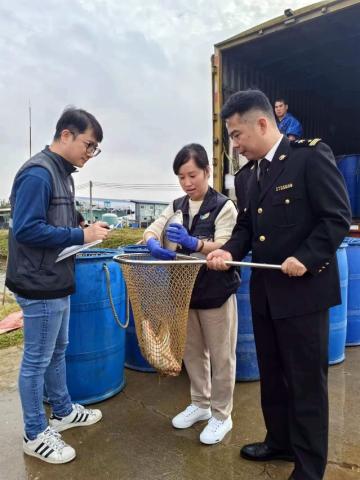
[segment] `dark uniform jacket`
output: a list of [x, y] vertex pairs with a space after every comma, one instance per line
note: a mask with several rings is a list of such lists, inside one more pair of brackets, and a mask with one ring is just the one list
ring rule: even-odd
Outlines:
[[344, 237], [348, 233], [351, 220], [350, 206], [342, 175], [337, 168], [333, 154], [329, 147], [318, 139], [312, 140], [298, 140], [291, 142], [284, 136], [271, 163], [263, 188], [259, 191], [255, 168], [252, 172], [249, 189], [249, 208], [244, 215], [239, 215], [231, 238], [222, 248], [230, 252], [235, 260], [241, 260], [251, 249], [254, 262], [280, 264], [292, 255], [305, 265], [308, 271], [303, 277], [290, 277], [277, 270], [254, 269], [252, 276], [252, 302], [256, 302], [256, 283], [265, 288], [272, 318], [281, 318], [302, 315], [326, 309], [341, 302], [339, 286], [338, 268], [335, 254]]
[[255, 161], [249, 161], [236, 172], [234, 182], [236, 197], [237, 201], [237, 205], [239, 213], [242, 213], [246, 211], [248, 206], [249, 192], [250, 181], [253, 171], [255, 168]]
[[[197, 309], [202, 309], [217, 308], [221, 307], [230, 296], [237, 291], [240, 284], [239, 276], [236, 269], [233, 268], [228, 271], [224, 272], [209, 270], [204, 265], [200, 270], [195, 283], [190, 304], [190, 308]], [[215, 221], [227, 201], [231, 201], [229, 198], [209, 187], [198, 213], [194, 216], [190, 229], [189, 226], [189, 198], [187, 195], [177, 199], [173, 203], [173, 207], [174, 211], [181, 210], [183, 214], [183, 222], [184, 226], [192, 236], [205, 240], [214, 241], [215, 229]], [[179, 252], [189, 254], [183, 247]]]

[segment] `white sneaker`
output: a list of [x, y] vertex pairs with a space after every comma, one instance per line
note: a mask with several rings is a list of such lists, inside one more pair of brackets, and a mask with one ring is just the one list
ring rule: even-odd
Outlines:
[[204, 409], [191, 404], [183, 411], [177, 415], [172, 419], [172, 424], [175, 428], [184, 429], [190, 427], [197, 422], [204, 420], [208, 420], [211, 416], [211, 408]]
[[50, 427], [48, 427], [45, 431], [37, 435], [36, 439], [30, 441], [24, 434], [23, 445], [23, 449], [26, 454], [30, 455], [52, 464], [60, 464], [69, 462], [75, 458], [76, 454], [74, 449], [63, 441], [60, 434]]
[[221, 442], [227, 433], [231, 430], [233, 426], [231, 416], [230, 416], [225, 420], [219, 420], [214, 417], [211, 417], [207, 425], [201, 433], [200, 436], [200, 441], [205, 444], [210, 444], [208, 445], [215, 444]]
[[96, 423], [101, 420], [102, 414], [100, 410], [96, 409], [88, 409], [79, 404], [73, 404], [73, 410], [70, 414], [65, 417], [59, 417], [53, 414], [51, 416], [49, 420], [50, 426], [59, 432], [75, 427], [84, 426], [88, 426]]

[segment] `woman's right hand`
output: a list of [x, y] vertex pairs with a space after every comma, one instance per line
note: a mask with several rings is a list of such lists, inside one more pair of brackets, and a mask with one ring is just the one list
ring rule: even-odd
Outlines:
[[153, 237], [151, 237], [147, 240], [146, 244], [152, 256], [159, 259], [164, 260], [173, 260], [176, 256], [176, 252], [171, 251], [161, 247], [160, 244], [159, 240]]

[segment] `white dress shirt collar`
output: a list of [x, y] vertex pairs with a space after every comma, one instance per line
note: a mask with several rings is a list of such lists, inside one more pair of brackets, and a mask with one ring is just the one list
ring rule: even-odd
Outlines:
[[270, 162], [272, 161], [277, 149], [279, 146], [283, 138], [283, 135], [281, 135], [281, 137], [279, 139], [273, 146], [270, 150], [264, 157], [265, 158]]

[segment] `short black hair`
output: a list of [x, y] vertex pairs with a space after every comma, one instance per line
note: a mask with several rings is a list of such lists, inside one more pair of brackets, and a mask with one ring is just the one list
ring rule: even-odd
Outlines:
[[190, 144], [186, 145], [179, 151], [175, 157], [173, 164], [173, 172], [177, 175], [182, 165], [186, 163], [191, 159], [193, 159], [198, 168], [205, 170], [209, 169], [209, 162], [207, 154], [205, 149], [202, 145], [195, 143]]
[[103, 132], [102, 128], [100, 124], [94, 116], [85, 110], [76, 108], [72, 106], [68, 106], [63, 112], [56, 125], [56, 131], [54, 136], [54, 140], [58, 140], [61, 136], [62, 131], [66, 129], [72, 132], [76, 136], [79, 134], [84, 133], [88, 128], [92, 129], [94, 136], [97, 142], [101, 142], [103, 138]]
[[267, 96], [262, 91], [255, 89], [249, 89], [247, 90], [239, 91], [231, 95], [225, 103], [221, 111], [221, 118], [225, 120], [236, 114], [242, 115], [253, 110], [259, 110], [275, 121], [273, 108]]
[[288, 102], [285, 97], [278, 97], [280, 98], [276, 98], [274, 103], [279, 102], [281, 102], [285, 104], [283, 105], [288, 105]]

